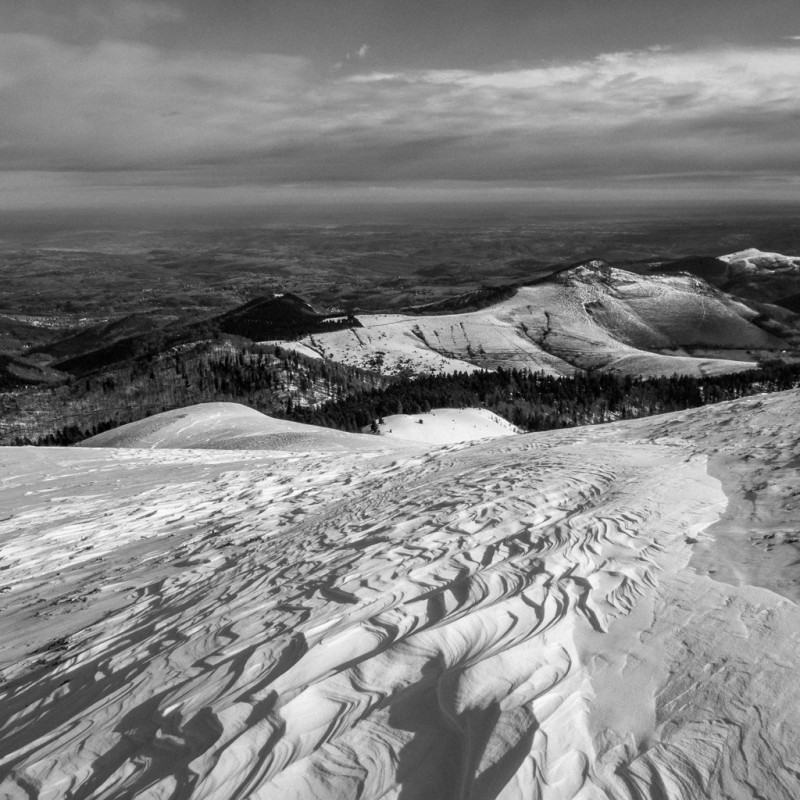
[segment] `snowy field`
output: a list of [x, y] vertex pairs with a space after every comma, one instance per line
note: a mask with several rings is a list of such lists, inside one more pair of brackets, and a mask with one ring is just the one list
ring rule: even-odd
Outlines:
[[[378, 427], [380, 436], [395, 440], [412, 441], [430, 445], [454, 444], [513, 435], [520, 431], [509, 422], [496, 414], [484, 408], [438, 408], [429, 412], [414, 415], [398, 414], [386, 416]], [[364, 428], [365, 433], [371, 432], [371, 426]]]
[[0, 798], [146, 798], [431, 800], [760, 798], [794, 800], [800, 796], [800, 635], [797, 517], [800, 512], [800, 391], [608, 425], [437, 447], [265, 422], [237, 408], [197, 409], [108, 434], [105, 447], [0, 449]]

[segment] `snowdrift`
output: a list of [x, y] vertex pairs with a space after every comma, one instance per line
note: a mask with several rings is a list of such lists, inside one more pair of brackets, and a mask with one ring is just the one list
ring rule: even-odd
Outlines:
[[380, 436], [373, 451], [286, 452], [178, 449], [3, 448], [0, 596], [0, 796], [12, 798], [337, 798], [614, 799], [763, 797], [790, 800], [800, 797], [800, 650], [800, 590], [796, 573], [800, 461], [800, 391], [630, 422], [498, 439], [466, 446], [399, 452]]
[[[487, 409], [473, 408], [438, 408], [429, 412], [415, 415], [398, 414], [386, 416], [378, 427], [380, 435], [389, 439], [418, 442], [430, 445], [462, 443], [513, 435], [519, 432], [512, 424]], [[370, 432], [371, 428], [367, 427], [364, 432]]]
[[162, 449], [294, 450], [313, 451], [344, 450], [373, 450], [382, 447], [371, 438], [316, 426], [312, 426], [273, 418], [241, 404], [225, 402], [199, 404], [162, 413], [109, 430], [81, 442], [78, 446], [91, 447]]

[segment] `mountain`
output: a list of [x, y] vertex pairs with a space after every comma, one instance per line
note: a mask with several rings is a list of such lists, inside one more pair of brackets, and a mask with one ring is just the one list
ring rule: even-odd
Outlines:
[[311, 305], [296, 295], [288, 293], [256, 298], [211, 319], [185, 321], [169, 324], [170, 319], [141, 315], [132, 315], [53, 342], [32, 352], [46, 353], [55, 359], [54, 368], [79, 376], [144, 356], [156, 357], [176, 347], [214, 338], [221, 333], [257, 341], [286, 338], [296, 338], [309, 333], [331, 331], [360, 326], [358, 320], [351, 314], [324, 315], [315, 311]]
[[305, 334], [333, 330], [342, 327], [358, 327], [359, 323], [353, 315], [342, 314], [334, 315], [324, 315], [316, 312], [312, 306], [297, 295], [287, 293], [268, 297], [259, 297], [216, 318], [215, 321], [221, 331], [245, 337], [254, 341], [282, 338], [294, 338]]
[[[762, 798], [793, 800], [800, 795], [795, 743], [800, 741], [800, 588], [796, 579], [800, 390], [634, 421], [499, 439], [466, 446], [402, 448], [383, 437], [344, 436], [339, 448], [321, 452], [313, 430], [293, 448], [233, 449], [4, 448], [3, 452], [0, 595], [0, 796], [12, 798], [294, 798], [427, 800], [440, 797], [518, 799]], [[239, 409], [228, 407], [150, 421], [179, 446], [202, 444], [207, 422], [211, 445], [220, 431], [250, 429]]]
[[29, 350], [28, 353], [42, 353], [50, 356], [57, 361], [75, 358], [112, 345], [119, 341], [149, 333], [155, 328], [161, 328], [176, 320], [176, 316], [145, 314], [130, 314], [118, 319], [93, 325], [78, 332]]
[[484, 287], [449, 298], [421, 305], [411, 306], [401, 310], [405, 313], [416, 315], [437, 315], [453, 313], [463, 313], [471, 311], [477, 311], [489, 307], [512, 297], [515, 293], [515, 287], [508, 285], [495, 287]]
[[689, 272], [707, 281], [725, 292], [747, 300], [782, 305], [792, 296], [800, 293], [800, 258], [751, 248], [716, 258], [704, 257], [694, 257], [652, 265], [651, 269], [660, 273]]
[[[791, 346], [792, 329], [691, 275], [640, 275], [594, 261], [568, 267], [532, 285], [518, 287], [490, 306], [464, 313], [428, 313], [424, 316], [393, 314], [359, 315], [362, 328], [315, 334], [288, 346], [351, 365], [397, 372], [446, 371], [517, 366], [559, 375], [583, 370], [648, 375], [680, 373], [694, 375], [741, 370], [751, 367], [758, 356], [780, 353]], [[453, 301], [444, 310], [448, 312], [460, 306]]]
[[34, 358], [0, 353], [0, 391], [11, 392], [33, 385], [50, 385], [59, 383], [69, 379], [67, 375], [51, 368], [47, 365], [40, 363]]
[[99, 369], [75, 380], [62, 373], [59, 385], [48, 387], [22, 387], [24, 380], [11, 372], [19, 366], [0, 355], [0, 385], [3, 380], [3, 367], [8, 370], [8, 384], [17, 390], [0, 395], [0, 444], [71, 444], [97, 433], [165, 411], [208, 402], [223, 401], [242, 403], [268, 413], [285, 411], [296, 405], [317, 404], [353, 393], [374, 390], [384, 385], [387, 379], [350, 368], [310, 359], [272, 347], [259, 347], [220, 338], [169, 347]]
[[757, 274], [762, 273], [791, 273], [800, 275], [800, 257], [786, 256], [778, 253], [766, 252], [754, 248], [750, 248], [736, 253], [721, 256], [720, 259], [735, 268]]
[[[405, 373], [521, 367], [556, 374], [573, 374], [577, 371], [613, 371], [625, 374], [709, 374], [747, 369], [760, 358], [778, 356], [800, 344], [800, 319], [790, 310], [757, 300], [743, 301], [711, 286], [704, 278], [687, 274], [690, 268], [714, 281], [726, 283], [735, 267], [720, 259], [692, 259], [661, 266], [662, 273], [641, 275], [595, 260], [572, 264], [530, 284], [487, 287], [445, 300], [408, 308], [405, 314], [321, 314], [296, 294], [262, 296], [209, 320], [161, 326], [134, 315], [51, 343], [35, 351], [54, 356], [53, 369], [80, 377], [132, 359], [158, 356], [175, 348], [224, 334], [262, 342], [280, 342], [307, 356], [320, 357], [370, 370]], [[776, 267], [773, 273], [784, 275], [789, 267]]]
[[704, 280], [710, 284], [725, 290], [732, 276], [732, 270], [729, 264], [720, 258], [701, 256], [696, 257], [687, 257], [668, 262], [658, 263], [654, 265], [650, 264], [650, 270], [659, 273], [674, 274], [689, 273]]

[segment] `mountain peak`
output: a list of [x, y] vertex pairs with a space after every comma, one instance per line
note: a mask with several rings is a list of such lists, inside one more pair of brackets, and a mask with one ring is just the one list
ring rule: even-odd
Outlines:
[[570, 265], [555, 273], [552, 277], [565, 281], [574, 281], [593, 282], [599, 279], [606, 280], [616, 271], [614, 267], [607, 262], [601, 259], [590, 259]]
[[721, 256], [720, 260], [740, 268], [752, 271], [766, 271], [785, 270], [793, 272], [800, 271], [800, 257], [789, 256], [774, 252], [762, 251], [756, 248], [750, 248], [730, 254]]

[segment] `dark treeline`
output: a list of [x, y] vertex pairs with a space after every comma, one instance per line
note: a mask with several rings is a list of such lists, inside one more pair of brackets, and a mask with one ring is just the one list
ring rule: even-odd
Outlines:
[[314, 404], [379, 387], [388, 380], [369, 372], [319, 359], [308, 358], [287, 349], [228, 340], [224, 342], [205, 342], [164, 354], [155, 359], [144, 357], [72, 380], [68, 385], [0, 394], [0, 444], [70, 445], [102, 431], [164, 411], [204, 402], [240, 402], [268, 414], [276, 414], [304, 404]]
[[437, 408], [484, 406], [525, 431], [537, 431], [639, 417], [700, 406], [762, 392], [784, 390], [800, 385], [800, 365], [777, 364], [739, 373], [702, 378], [684, 377], [635, 378], [611, 374], [558, 377], [518, 369], [390, 378], [327, 361], [303, 357], [287, 349], [229, 340], [206, 342], [175, 349], [154, 359], [146, 357], [75, 379], [66, 386], [0, 394], [0, 444], [71, 445], [96, 433], [161, 412], [202, 402], [223, 401], [242, 403], [273, 416], [354, 432], [364, 429], [382, 417], [397, 413], [418, 414]]
[[779, 364], [739, 373], [699, 378], [682, 376], [639, 378], [611, 374], [558, 377], [518, 369], [422, 376], [324, 403], [315, 407], [291, 407], [281, 415], [291, 420], [349, 431], [359, 431], [385, 416], [395, 414], [420, 414], [435, 408], [484, 406], [525, 431], [537, 431], [639, 417], [696, 407], [758, 393], [785, 390], [800, 384], [800, 365]]
[[289, 322], [283, 323], [277, 322], [266, 325], [262, 319], [245, 317], [232, 320], [226, 320], [219, 324], [219, 329], [223, 332], [245, 337], [254, 341], [265, 340], [284, 340], [289, 341], [298, 340], [308, 335], [335, 332], [339, 330], [363, 327], [360, 321], [351, 316], [346, 318], [328, 319], [321, 317], [309, 320], [303, 319], [296, 322]]

